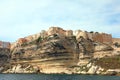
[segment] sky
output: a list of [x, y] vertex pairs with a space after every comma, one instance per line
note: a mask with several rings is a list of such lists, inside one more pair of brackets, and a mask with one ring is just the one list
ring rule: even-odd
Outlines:
[[64, 29], [78, 30], [79, 29], [81, 30], [103, 32], [107, 33], [112, 34], [113, 37], [120, 38], [120, 0], [0, 0], [0, 40], [5, 41], [13, 42], [17, 40], [19, 38], [38, 33], [42, 30], [47, 30], [52, 26], [56, 26], [60, 27]]

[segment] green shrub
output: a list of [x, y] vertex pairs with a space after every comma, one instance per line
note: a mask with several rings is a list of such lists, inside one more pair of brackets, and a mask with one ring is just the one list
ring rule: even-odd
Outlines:
[[120, 67], [120, 56], [113, 56], [111, 57], [107, 57], [101, 58], [98, 60], [96, 60], [95, 64], [102, 67], [106, 69], [119, 69]]
[[120, 44], [117, 42], [115, 42], [114, 45], [116, 47], [120, 47]]
[[44, 39], [40, 36], [36, 41], [38, 43], [42, 41]]
[[27, 44], [28, 43], [25, 43], [21, 44], [21, 46], [26, 46]]
[[95, 33], [92, 31], [90, 31], [90, 33]]

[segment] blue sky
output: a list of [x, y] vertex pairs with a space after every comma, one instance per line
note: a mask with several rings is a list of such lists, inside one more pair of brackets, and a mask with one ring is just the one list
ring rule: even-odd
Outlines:
[[109, 33], [113, 35], [113, 37], [119, 37], [120, 39], [120, 0], [0, 0], [0, 40], [13, 42], [17, 40], [18, 38], [37, 33], [41, 31], [42, 30], [46, 30], [51, 26], [57, 26], [61, 27], [65, 29], [70, 29], [75, 30], [79, 29], [89, 31], [93, 31], [104, 32]]

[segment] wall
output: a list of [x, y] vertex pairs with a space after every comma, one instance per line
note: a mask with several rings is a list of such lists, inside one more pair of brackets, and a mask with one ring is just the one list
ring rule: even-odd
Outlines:
[[0, 41], [0, 48], [10, 48], [10, 46], [11, 46], [9, 42], [6, 42]]
[[112, 43], [112, 36], [113, 35], [104, 33], [92, 32], [92, 33], [85, 31], [78, 30], [74, 32], [74, 34], [76, 37], [76, 39], [79, 39], [81, 35], [84, 39], [92, 39], [90, 40], [103, 43], [110, 44]]
[[63, 30], [62, 28], [58, 27], [50, 27], [48, 31], [47, 30], [48, 37], [50, 35], [57, 34], [62, 37], [65, 36], [73, 36], [73, 31], [71, 30]]

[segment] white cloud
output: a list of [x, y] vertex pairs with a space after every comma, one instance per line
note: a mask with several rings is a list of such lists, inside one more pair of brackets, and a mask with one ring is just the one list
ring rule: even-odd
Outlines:
[[[12, 39], [9, 40], [13, 41], [20, 37], [26, 36], [30, 34], [33, 34], [39, 32], [43, 29], [48, 29], [49, 26], [58, 26], [62, 27], [66, 29], [71, 29], [75, 30], [78, 29], [82, 29], [90, 31], [95, 31], [106, 32], [111, 33], [116, 36], [117, 32], [119, 32], [120, 28], [119, 30], [120, 23], [119, 25], [120, 18], [119, 20], [120, 12], [120, 5], [119, 7], [120, 1], [118, 0], [72, 0], [74, 1], [66, 0], [25, 0], [3, 0], [5, 1], [0, 1], [0, 29], [1, 27], [0, 38], [5, 40], [6, 40], [7, 37]], [[6, 35], [6, 39], [2, 38], [5, 37]], [[110, 25], [112, 24], [110, 23], [116, 23], [114, 24]], [[114, 30], [112, 29], [113, 27], [114, 29]]]

